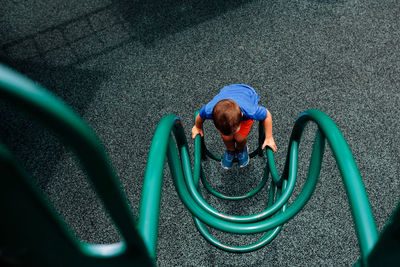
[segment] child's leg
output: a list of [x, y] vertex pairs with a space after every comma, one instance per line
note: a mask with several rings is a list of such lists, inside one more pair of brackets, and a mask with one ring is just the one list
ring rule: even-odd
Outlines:
[[237, 150], [241, 150], [246, 146], [248, 138], [246, 137], [248, 136], [243, 136], [238, 133], [234, 135], [234, 139], [236, 143], [236, 148]]
[[224, 169], [231, 169], [232, 167], [233, 161], [235, 157], [235, 143], [234, 136], [228, 136], [222, 135], [223, 140], [225, 145], [227, 149], [221, 159], [221, 164]]
[[249, 161], [248, 149], [246, 144], [248, 139], [247, 137], [251, 129], [254, 120], [248, 120], [242, 122], [238, 133], [234, 135], [234, 137], [236, 144], [236, 153], [239, 164], [239, 167], [243, 168], [244, 167], [248, 165]]
[[239, 132], [233, 135], [229, 136], [221, 135], [223, 139], [223, 141], [227, 149], [231, 151], [240, 150], [244, 148], [246, 146], [248, 138], [247, 137], [251, 129], [254, 120], [252, 120], [242, 121]]
[[239, 132], [234, 135], [234, 139], [236, 143], [236, 149], [239, 150], [243, 149], [246, 146], [248, 138], [247, 137], [250, 131], [253, 124], [254, 120], [248, 120], [246, 121], [242, 121]]
[[222, 135], [223, 141], [227, 149], [227, 150], [234, 151], [235, 151], [235, 140], [233, 135], [229, 136]]

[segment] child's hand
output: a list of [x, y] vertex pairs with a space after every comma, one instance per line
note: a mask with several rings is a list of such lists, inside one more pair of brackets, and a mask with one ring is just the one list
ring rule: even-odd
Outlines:
[[274, 137], [269, 137], [271, 138], [266, 138], [264, 141], [263, 146], [262, 144], [262, 149], [263, 149], [267, 146], [271, 148], [274, 151], [272, 152], [276, 152], [277, 151], [277, 147], [273, 138]]
[[200, 134], [202, 138], [204, 136], [203, 129], [201, 128], [199, 128], [195, 125], [192, 129], [192, 138], [195, 139], [195, 137], [199, 134]]

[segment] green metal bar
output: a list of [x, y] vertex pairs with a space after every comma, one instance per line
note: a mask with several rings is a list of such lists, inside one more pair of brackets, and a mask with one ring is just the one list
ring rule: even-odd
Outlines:
[[268, 179], [269, 175], [269, 169], [265, 166], [263, 177], [261, 181], [256, 188], [253, 189], [249, 192], [241, 195], [235, 196], [233, 196], [221, 193], [214, 189], [208, 182], [204, 173], [202, 169], [201, 170], [201, 179], [202, 183], [207, 190], [213, 195], [221, 199], [230, 200], [243, 200], [251, 197], [257, 194], [265, 185]]
[[[280, 233], [282, 226], [278, 226], [274, 229], [269, 231], [262, 236], [259, 240], [249, 245], [241, 246], [236, 246], [225, 244], [216, 239], [210, 234], [205, 226], [201, 221], [194, 217], [195, 224], [198, 229], [205, 239], [215, 246], [223, 250], [228, 252], [243, 253], [251, 252], [259, 249], [268, 244]], [[285, 204], [282, 208], [282, 212], [286, 211], [285, 210], [287, 205]], [[278, 196], [279, 198], [279, 193]]]
[[397, 205], [381, 233], [378, 241], [366, 260], [364, 258], [364, 266], [398, 266], [400, 262], [400, 201]]
[[[293, 191], [295, 184], [297, 172], [297, 142], [292, 147], [291, 155], [292, 157], [291, 161], [290, 170], [289, 183], [290, 185], [281, 198], [271, 207], [264, 211], [257, 214], [252, 215], [248, 216], [238, 216], [226, 214], [217, 210], [213, 208], [204, 200], [196, 188], [198, 187], [193, 183], [193, 180], [199, 180], [196, 178], [192, 178], [189, 156], [187, 150], [187, 146], [185, 143], [181, 148], [181, 155], [183, 170], [184, 172], [185, 182], [192, 197], [195, 202], [205, 210], [214, 216], [228, 221], [245, 222], [258, 221], [266, 217], [270, 216], [276, 212], [286, 203]], [[199, 153], [196, 153], [195, 157], [201, 158], [200, 157]]]
[[[289, 219], [297, 213], [308, 200], [315, 188], [316, 182], [319, 174], [323, 151], [319, 144], [324, 144], [322, 136], [318, 131], [313, 151], [313, 155], [310, 164], [309, 174], [305, 185], [299, 197], [288, 209], [282, 217], [275, 217], [267, 222], [259, 222], [246, 225], [249, 231], [247, 232], [256, 232], [262, 229], [266, 230], [281, 223]], [[308, 117], [307, 120], [301, 120], [302, 116], [299, 117], [294, 128], [290, 144], [290, 148], [293, 145], [294, 141], [299, 141], [306, 122], [312, 119], [317, 122], [317, 123], [324, 132], [332, 132], [332, 128], [337, 128], [333, 122], [327, 125], [320, 124], [319, 120], [331, 120], [325, 114], [325, 118], [321, 118], [322, 112], [318, 111], [315, 112], [311, 111], [312, 116]], [[211, 223], [213, 227], [227, 231], [242, 233], [244, 231], [243, 227], [234, 223], [230, 223], [212, 220]], [[199, 214], [199, 219], [208, 222], [203, 215], [203, 213], [190, 205], [195, 205], [190, 200], [180, 194], [184, 201], [195, 215]], [[334, 138], [343, 138], [338, 130], [337, 130], [335, 134], [327, 134], [331, 146], [337, 145], [337, 140]], [[376, 228], [372, 225], [366, 227], [360, 226], [362, 227], [357, 231], [361, 233], [370, 232], [376, 232]], [[362, 252], [364, 248], [362, 244], [365, 239], [363, 235], [359, 235], [360, 245]], [[364, 206], [364, 212], [371, 213], [371, 210]], [[336, 157], [340, 157], [340, 151], [332, 150], [336, 153]], [[338, 144], [343, 146], [343, 141]], [[345, 176], [344, 179], [348, 179], [349, 176]], [[342, 166], [343, 170], [347, 168]], [[357, 223], [355, 227], [359, 227]], [[345, 147], [347, 145], [344, 141]], [[353, 183], [347, 183], [347, 185], [351, 184]], [[340, 161], [339, 164], [343, 164]]]
[[[194, 217], [195, 224], [199, 231], [203, 236], [206, 240], [216, 247], [228, 252], [243, 253], [254, 251], [261, 248], [269, 243], [278, 235], [281, 230], [282, 226], [278, 226], [274, 229], [269, 231], [262, 236], [259, 240], [249, 245], [241, 246], [236, 246], [225, 244], [216, 239], [210, 234], [205, 226], [201, 221]], [[274, 200], [274, 196], [276, 187], [272, 180], [271, 184], [268, 203], [268, 207], [272, 205]], [[276, 198], [279, 198], [282, 190], [278, 189]], [[284, 212], [286, 210], [287, 204], [285, 204], [282, 208], [281, 212]], [[283, 187], [286, 188], [288, 182], [284, 181], [283, 183]]]
[[[195, 141], [195, 151], [199, 151], [200, 154], [196, 154], [195, 159], [193, 173], [194, 180], [194, 184], [197, 185], [197, 181], [200, 177], [203, 184], [208, 191], [215, 196], [222, 199], [231, 200], [241, 200], [252, 197], [260, 191], [265, 185], [268, 179], [269, 174], [267, 168], [265, 168], [264, 174], [262, 179], [259, 185], [248, 193], [238, 196], [232, 196], [221, 193], [212, 188], [208, 182], [201, 166], [201, 160], [203, 157], [202, 153], [204, 148], [205, 152], [214, 160], [218, 160], [218, 156], [215, 155], [207, 150], [204, 143], [204, 139], [196, 138]], [[200, 112], [197, 110], [194, 115], [194, 121]], [[205, 146], [202, 148], [201, 146]], [[261, 155], [262, 157], [262, 150]], [[220, 156], [219, 159], [220, 161]]]
[[[160, 210], [161, 190], [164, 166], [168, 145], [170, 141], [170, 133], [178, 118], [171, 114], [164, 117], [159, 123], [153, 136], [146, 167], [139, 211], [138, 228], [149, 250], [151, 257], [156, 258], [156, 253], [158, 229], [159, 214]], [[178, 164], [174, 162], [173, 164]]]
[[320, 164], [323, 153], [323, 139], [322, 141], [316, 142], [314, 146], [314, 154], [317, 154], [320, 158], [312, 157], [312, 163], [316, 168], [312, 171], [310, 171], [305, 185], [304, 186], [302, 191], [299, 196], [285, 212], [267, 220], [245, 224], [224, 221], [213, 217], [196, 204], [194, 200], [191, 198], [191, 194], [185, 185], [184, 181], [179, 180], [183, 179], [183, 175], [173, 178], [176, 179], [177, 190], [179, 195], [186, 206], [193, 214], [196, 217], [201, 221], [217, 229], [228, 232], [243, 234], [250, 233], [248, 234], [263, 232], [267, 231], [284, 223], [290, 219], [296, 214], [298, 213], [308, 200], [315, 188], [320, 169]]
[[318, 110], [309, 110], [300, 115], [297, 121], [300, 123], [312, 120], [318, 124], [319, 128], [327, 139], [337, 163], [339, 169], [341, 173], [343, 181], [348, 198], [360, 247], [361, 254], [364, 258], [369, 254], [377, 240], [378, 236], [377, 228], [373, 216], [372, 211], [365, 189], [363, 182], [351, 151], [338, 127], [335, 124], [326, 114]]
[[276, 165], [274, 159], [273, 152], [271, 149], [267, 149], [268, 166], [270, 170], [273, 181], [277, 184], [278, 184], [281, 182], [282, 178], [280, 177], [276, 168]]
[[[80, 243], [76, 248], [82, 260], [89, 262], [101, 258], [112, 258], [116, 261], [119, 254], [126, 261], [129, 257], [132, 263], [132, 255], [137, 255], [144, 259], [143, 264], [150, 265], [148, 254], [143, 242], [136, 229], [136, 222], [121, 185], [111, 165], [100, 141], [91, 129], [80, 119], [78, 115], [74, 112], [59, 99], [51, 94], [46, 90], [24, 76], [1, 64], [0, 65], [0, 99], [13, 103], [37, 120], [57, 135], [61, 141], [72, 149], [79, 159], [81, 164], [86, 171], [88, 178], [123, 238], [123, 243], [109, 246], [84, 243]], [[76, 242], [63, 225], [57, 214], [52, 211], [51, 204], [45, 199], [36, 193], [31, 193], [31, 199], [35, 199], [35, 210], [43, 210], [42, 215], [31, 214], [30, 220], [34, 222], [37, 229], [42, 229], [40, 233], [47, 233], [40, 224], [52, 222], [58, 230], [52, 230], [54, 233], [58, 231], [63, 238], [49, 236], [49, 242], [54, 245], [61, 240], [76, 247]], [[24, 177], [19, 171], [20, 167], [14, 164], [5, 164], [8, 174], [1, 179], [9, 180], [19, 176]], [[35, 190], [35, 185], [25, 183], [28, 178], [21, 178], [19, 184], [24, 184], [25, 189], [19, 187], [15, 190]], [[13, 212], [14, 220], [26, 221], [25, 213]], [[28, 240], [28, 236], [37, 237], [34, 231], [24, 233], [27, 237], [20, 239], [22, 245]], [[57, 251], [54, 255], [62, 255], [63, 252]], [[3, 148], [3, 165], [5, 160], [5, 153]], [[43, 254], [44, 249], [36, 251]], [[31, 242], [31, 249], [36, 249]], [[63, 249], [60, 244], [57, 248]], [[26, 202], [28, 199], [23, 198]]]
[[[232, 252], [246, 252], [255, 250], [260, 248], [273, 240], [277, 235], [282, 227], [278, 227], [274, 230], [269, 232], [262, 238], [257, 242], [251, 245], [247, 246], [239, 247], [226, 245], [221, 243], [210, 235], [202, 223], [196, 218], [194, 217], [196, 225], [205, 238], [213, 244], [222, 249]], [[184, 177], [182, 169], [184, 168], [181, 163], [178, 154], [175, 144], [171, 137], [169, 141], [168, 152], [168, 160], [172, 176], [178, 178], [173, 180], [181, 186], [184, 186]], [[185, 154], [185, 149], [181, 154]], [[282, 208], [283, 210], [286, 206]], [[273, 193], [273, 189], [271, 192]]]
[[[195, 188], [198, 187], [193, 184], [190, 171], [184, 168], [185, 172], [185, 180], [188, 187], [196, 203], [212, 214], [214, 216], [219, 217], [227, 221], [246, 222], [258, 221], [270, 216], [277, 212], [287, 202], [291, 195], [295, 186], [296, 179], [297, 173], [297, 145], [296, 141], [291, 150], [291, 160], [289, 180], [289, 185], [286, 189], [284, 193], [272, 206], [261, 212], [253, 215], [245, 216], [237, 216], [226, 214], [214, 209], [207, 204], [205, 200], [201, 197]], [[199, 153], [195, 153], [195, 159], [200, 157]], [[182, 164], [188, 166], [189, 160], [186, 160], [186, 164]], [[198, 180], [195, 176], [194, 180]]]
[[[4, 145], [0, 144], [0, 171], [1, 175], [0, 184], [0, 212], [5, 215], [0, 222], [0, 246], [6, 244], [9, 251], [18, 251], [25, 247], [33, 248], [21, 255], [28, 259], [31, 262], [38, 262], [36, 255], [40, 255], [40, 250], [44, 249], [51, 252], [53, 246], [52, 242], [43, 243], [39, 249], [36, 241], [47, 237], [45, 233], [49, 233], [51, 241], [64, 239], [67, 242], [59, 242], [57, 248], [61, 250], [55, 253], [51, 253], [44, 263], [54, 261], [58, 258], [67, 258], [66, 255], [70, 254], [75, 255], [79, 250], [80, 244], [68, 227], [58, 216], [54, 208], [46, 206], [46, 200], [41, 191], [35, 189], [33, 182], [22, 169]], [[13, 231], [16, 227], [19, 231]]]
[[[184, 169], [188, 177], [189, 174], [188, 158], [184, 159], [185, 163], [181, 165], [181, 169], [170, 166], [174, 171], [174, 177], [178, 192], [184, 203], [194, 215], [201, 221], [208, 224], [213, 227], [224, 231], [236, 233], [254, 233], [263, 231], [267, 231], [284, 223], [295, 215], [303, 207], [310, 197], [315, 188], [316, 182], [319, 175], [323, 152], [324, 140], [323, 136], [327, 136], [329, 143], [333, 149], [336, 158], [340, 158], [342, 151], [338, 151], [334, 148], [339, 145], [343, 147], [348, 145], [344, 141], [340, 142], [336, 141], [344, 138], [339, 135], [340, 131], [333, 131], [336, 127], [333, 122], [327, 124], [322, 123], [327, 120], [331, 121], [329, 117], [322, 116], [322, 112], [309, 110], [310, 116], [303, 115], [298, 118], [295, 125], [289, 146], [289, 151], [288, 158], [283, 177], [287, 176], [291, 176], [294, 168], [290, 168], [297, 160], [291, 159], [292, 151], [297, 151], [297, 143], [299, 142], [306, 123], [310, 120], [315, 121], [324, 134], [317, 133], [316, 139], [310, 164], [309, 174], [305, 185], [299, 196], [285, 212], [270, 219], [268, 221], [254, 222], [243, 225], [233, 222], [223, 221], [232, 216], [221, 216], [222, 218], [215, 218], [215, 212], [209, 213], [211, 209], [205, 205], [201, 205], [197, 202], [200, 198], [196, 196], [195, 190], [196, 186], [190, 186], [191, 179], [186, 179], [182, 173]], [[356, 218], [356, 227], [362, 227], [357, 231], [363, 234], [366, 232], [373, 232], [375, 228], [370, 226], [364, 227], [358, 223]], [[360, 248], [364, 252], [364, 236], [359, 234]], [[348, 167], [353, 164], [348, 164], [344, 166], [343, 161], [339, 161], [340, 168], [347, 172]], [[177, 138], [177, 131], [179, 136], [184, 136], [183, 131], [180, 126], [174, 132]], [[172, 125], [170, 121], [164, 132], [168, 134]], [[345, 179], [350, 176], [353, 181], [359, 179], [351, 176], [355, 173], [353, 172], [348, 176], [344, 176]], [[201, 151], [195, 152], [195, 157], [201, 158]], [[185, 147], [187, 141], [179, 141], [179, 137], [177, 140]], [[352, 186], [354, 183], [345, 183], [346, 186]], [[183, 155], [187, 154], [187, 148], [180, 151], [185, 151]], [[346, 161], [351, 160], [346, 153]], [[369, 209], [364, 207], [364, 210], [367, 214]], [[191, 188], [186, 188], [188, 183]], [[198, 167], [195, 172], [199, 173]], [[270, 156], [268, 160], [273, 160]], [[176, 158], [176, 163], [180, 160]], [[353, 216], [358, 216], [356, 212]]]

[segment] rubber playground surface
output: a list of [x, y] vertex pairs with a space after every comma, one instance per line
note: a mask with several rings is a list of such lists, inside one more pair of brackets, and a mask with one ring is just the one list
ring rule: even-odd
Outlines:
[[[152, 136], [159, 120], [170, 112], [181, 118], [192, 152], [194, 147], [190, 135], [195, 110], [205, 104], [225, 85], [236, 83], [249, 84], [259, 93], [262, 102], [271, 112], [274, 123], [274, 137], [278, 147], [275, 157], [278, 171], [282, 171], [293, 122], [302, 112], [311, 108], [319, 109], [331, 116], [341, 130], [349, 145], [360, 170], [379, 230], [381, 230], [400, 198], [400, 108], [400, 5], [398, 1], [357, 0], [251, 1], [247, 0], [221, 1], [128, 1], [124, 0], [44, 1], [3, 1], [0, 13], [0, 62], [10, 65], [56, 94], [81, 115], [101, 138], [136, 215], [138, 210], [145, 166]], [[191, 216], [178, 197], [167, 167], [165, 173], [160, 218], [157, 266], [348, 266], [354, 264], [360, 255], [346, 194], [329, 146], [324, 157], [320, 178], [315, 193], [302, 211], [282, 228], [281, 232], [272, 243], [257, 251], [245, 254], [233, 254], [219, 250], [205, 241], [195, 227]], [[0, 139], [14, 152], [79, 238], [87, 242], [106, 243], [119, 241], [119, 237], [70, 151], [48, 132], [7, 103], [0, 102]], [[209, 160], [202, 163], [210, 184], [221, 191], [242, 194], [257, 186], [262, 177], [265, 159], [255, 157], [245, 169], [223, 170], [218, 162]], [[216, 208], [227, 213], [239, 215], [251, 214], [264, 210], [268, 191], [264, 189], [252, 199], [237, 202], [221, 201], [204, 192], [206, 200]], [[298, 185], [290, 202], [297, 196], [306, 176], [316, 126], [310, 123], [300, 145]], [[223, 144], [211, 122], [205, 122], [206, 146], [216, 153], [223, 153]], [[234, 245], [249, 244], [262, 235], [242, 236], [209, 230], [223, 241]], [[257, 144], [257, 130], [253, 125], [249, 143], [251, 151]]]

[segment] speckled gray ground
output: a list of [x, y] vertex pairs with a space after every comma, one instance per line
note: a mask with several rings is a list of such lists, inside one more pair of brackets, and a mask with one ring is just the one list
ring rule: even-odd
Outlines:
[[[101, 138], [137, 215], [143, 175], [152, 134], [159, 120], [167, 113], [174, 113], [181, 118], [189, 138], [193, 112], [204, 104], [225, 85], [232, 83], [246, 83], [257, 89], [263, 103], [273, 114], [275, 139], [279, 149], [276, 154], [277, 166], [282, 169], [292, 124], [296, 117], [308, 108], [318, 108], [330, 115], [341, 129], [353, 152], [366, 186], [378, 227], [382, 228], [400, 196], [400, 122], [400, 2], [371, 0], [221, 1], [187, 1], [180, 3], [171, 0], [129, 1], [106, 0], [72, 1], [1, 1], [0, 20], [0, 59], [36, 80], [61, 97], [83, 117]], [[269, 245], [256, 252], [239, 255], [221, 251], [208, 244], [196, 230], [190, 215], [178, 198], [167, 169], [163, 189], [157, 264], [163, 266], [350, 266], [359, 258], [357, 242], [341, 178], [328, 147], [324, 160], [321, 176], [315, 193], [303, 211], [283, 227], [281, 234]], [[3, 102], [0, 106], [1, 138], [20, 158], [67, 222], [81, 239], [93, 242], [115, 242], [119, 238], [70, 152], [50, 134]], [[248, 190], [261, 179], [262, 159], [256, 159], [244, 170], [223, 171], [216, 162], [205, 161], [204, 167], [213, 185], [223, 191], [240, 193]], [[255, 199], [236, 203], [220, 202], [208, 196], [207, 200], [221, 210], [241, 214], [262, 210], [266, 193], [262, 191]], [[301, 145], [298, 192], [305, 177], [315, 126], [310, 125]], [[222, 144], [211, 123], [206, 123], [207, 143], [215, 151], [222, 151]], [[252, 241], [257, 237], [234, 236], [216, 232], [222, 240], [239, 244]], [[252, 131], [250, 145], [255, 146], [255, 131]]]

